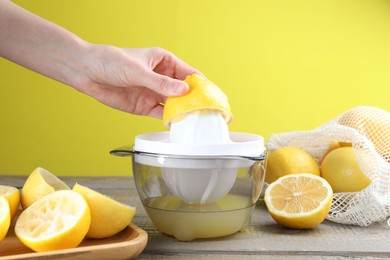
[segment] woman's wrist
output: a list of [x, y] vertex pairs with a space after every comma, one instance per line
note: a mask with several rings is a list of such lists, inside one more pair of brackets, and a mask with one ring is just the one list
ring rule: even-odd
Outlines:
[[74, 88], [83, 92], [81, 88], [83, 88], [88, 82], [88, 78], [86, 78], [87, 73], [86, 72], [89, 68], [91, 63], [91, 59], [90, 50], [94, 47], [91, 43], [84, 41], [76, 36], [69, 38], [70, 43], [62, 50], [57, 50], [60, 52], [56, 54], [57, 62], [61, 65], [58, 68], [58, 78], [56, 80], [60, 81]]

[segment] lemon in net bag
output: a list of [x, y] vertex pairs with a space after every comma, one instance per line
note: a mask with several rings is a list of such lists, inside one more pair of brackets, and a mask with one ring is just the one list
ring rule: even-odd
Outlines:
[[384, 110], [378, 108], [366, 106], [358, 106], [347, 111], [330, 121], [315, 129], [307, 131], [298, 131], [271, 135], [267, 144], [270, 153], [276, 149], [287, 146], [294, 146], [303, 149], [309, 153], [316, 161], [320, 165], [330, 146], [334, 141], [351, 143], [358, 164], [361, 170], [371, 181], [369, 185], [363, 190], [356, 192], [335, 192], [332, 205], [327, 217], [328, 220], [344, 224], [351, 224], [363, 226], [367, 226], [372, 223], [384, 220], [390, 216], [390, 113]]

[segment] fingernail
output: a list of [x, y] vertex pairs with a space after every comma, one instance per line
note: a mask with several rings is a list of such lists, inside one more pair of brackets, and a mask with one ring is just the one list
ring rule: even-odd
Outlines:
[[189, 91], [189, 86], [186, 82], [182, 82], [178, 88], [177, 87], [175, 92], [180, 95], [182, 95], [186, 93], [187, 93], [188, 89]]

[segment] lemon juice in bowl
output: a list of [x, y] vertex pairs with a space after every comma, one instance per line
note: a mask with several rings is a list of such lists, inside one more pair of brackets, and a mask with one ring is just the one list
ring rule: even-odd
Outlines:
[[145, 201], [145, 209], [153, 223], [157, 226], [160, 231], [166, 234], [173, 236], [177, 239], [183, 241], [188, 241], [197, 238], [210, 238], [223, 236], [234, 233], [244, 228], [250, 223], [253, 206], [249, 199], [243, 196], [228, 194], [223, 198], [213, 203], [203, 205], [201, 204], [188, 204], [175, 197], [161, 197], [155, 198]]

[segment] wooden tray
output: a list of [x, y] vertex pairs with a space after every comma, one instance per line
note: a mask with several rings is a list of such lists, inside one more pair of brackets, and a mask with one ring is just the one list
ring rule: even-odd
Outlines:
[[147, 243], [148, 236], [145, 231], [133, 224], [130, 224], [127, 228], [115, 236], [105, 239], [85, 239], [78, 247], [69, 249], [44, 252], [35, 252], [23, 245], [15, 235], [13, 229], [15, 225], [11, 225], [10, 229], [6, 237], [0, 243], [0, 260], [25, 259], [68, 259], [70, 258], [75, 260], [80, 259], [92, 259], [96, 260], [101, 259], [131, 259], [139, 255], [144, 249]]

